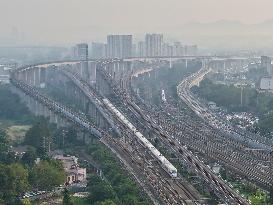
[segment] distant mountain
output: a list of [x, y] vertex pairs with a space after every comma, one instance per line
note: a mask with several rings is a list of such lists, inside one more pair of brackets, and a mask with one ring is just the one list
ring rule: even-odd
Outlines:
[[203, 22], [205, 23], [197, 22], [190, 22], [184, 25], [187, 26], [208, 26], [212, 27], [213, 26], [224, 26], [235, 27], [240, 26], [244, 26], [246, 25], [239, 21], [226, 20], [224, 19], [222, 20], [210, 22]]
[[177, 38], [182, 39], [186, 42], [194, 43], [208, 47], [223, 48], [269, 48], [269, 49], [273, 48], [273, 19], [269, 19], [260, 23], [254, 24], [246, 24], [239, 21], [221, 20], [213, 22], [190, 22], [175, 28], [171, 31], [176, 35]]
[[252, 25], [258, 28], [267, 28], [271, 27], [272, 29], [273, 25], [273, 19], [269, 19], [260, 23]]
[[238, 27], [247, 26], [239, 21], [223, 20], [218, 20], [220, 21], [208, 22], [203, 23], [199, 22], [190, 22], [186, 24], [185, 25], [185, 26], [194, 27], [202, 27], [200, 26], [205, 27]]
[[222, 20], [211, 22], [190, 22], [183, 25], [183, 27], [195, 29], [215, 29], [213, 30], [222, 29], [244, 29], [249, 30], [261, 29], [259, 28], [264, 29], [273, 30], [273, 19], [269, 19], [265, 21], [255, 24], [245, 24], [239, 21], [227, 20], [224, 19]]

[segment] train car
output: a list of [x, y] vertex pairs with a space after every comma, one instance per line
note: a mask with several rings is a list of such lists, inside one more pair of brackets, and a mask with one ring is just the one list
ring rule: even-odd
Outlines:
[[177, 177], [177, 170], [161, 153], [135, 128], [126, 118], [126, 117], [117, 110], [108, 99], [103, 99], [103, 101], [108, 108], [109, 109], [131, 130], [142, 144], [143, 144], [143, 146], [147, 148], [152, 154], [160, 163], [163, 169], [172, 177]]

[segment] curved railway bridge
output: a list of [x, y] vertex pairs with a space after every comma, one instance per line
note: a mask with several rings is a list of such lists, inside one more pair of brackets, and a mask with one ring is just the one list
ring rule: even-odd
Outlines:
[[[111, 113], [101, 101], [102, 97], [114, 95], [118, 90], [112, 90], [108, 83], [103, 82], [103, 74], [99, 71], [108, 62], [115, 70], [112, 78], [120, 77], [125, 70], [132, 70], [132, 66], [130, 62], [125, 62], [118, 60], [110, 60], [102, 62], [89, 62], [98, 73], [97, 78], [98, 81], [94, 87], [91, 77], [92, 71], [82, 65], [82, 62], [63, 62], [39, 64], [21, 67], [11, 73], [11, 82], [26, 100], [35, 114], [48, 116], [52, 121], [64, 127], [68, 122], [76, 125], [83, 132], [90, 134], [99, 138], [99, 140], [112, 150], [130, 172], [134, 178], [141, 186], [153, 202], [155, 204], [200, 204], [204, 202], [199, 194], [189, 185], [177, 180], [173, 180], [166, 172], [160, 163], [146, 149], [139, 141], [135, 139], [134, 134]], [[54, 100], [46, 96], [41, 90], [49, 85], [67, 85], [71, 86], [69, 82], [72, 82], [76, 88], [72, 91], [68, 89], [64, 94], [73, 95], [81, 103], [88, 112], [85, 114], [69, 108]], [[112, 134], [121, 135], [126, 133], [126, 143], [119, 139], [111, 137]], [[133, 144], [139, 151], [130, 148]], [[57, 75], [58, 73], [62, 75], [59, 81]], [[94, 120], [89, 120], [88, 116], [93, 116]], [[78, 79], [80, 74], [84, 79]], [[88, 84], [81, 84], [86, 81]]]

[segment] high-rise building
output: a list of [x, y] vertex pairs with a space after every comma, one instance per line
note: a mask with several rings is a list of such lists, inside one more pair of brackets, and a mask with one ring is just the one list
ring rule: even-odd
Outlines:
[[192, 45], [190, 46], [186, 46], [185, 49], [185, 55], [192, 56], [196, 56], [198, 51], [198, 49], [197, 45]]
[[173, 46], [170, 45], [166, 43], [163, 44], [163, 48], [162, 55], [165, 56], [173, 56]]
[[132, 35], [108, 35], [107, 38], [107, 57], [112, 58], [127, 58], [132, 56]]
[[80, 67], [79, 74], [82, 76], [86, 76], [86, 74], [88, 71], [88, 44], [84, 43], [80, 43], [82, 44], [77, 44], [74, 48], [73, 46], [73, 51], [74, 59], [80, 61], [79, 65]]
[[154, 57], [155, 56], [162, 56], [163, 44], [163, 34], [146, 34], [145, 39], [145, 46], [146, 56]]
[[261, 66], [262, 68], [266, 68], [267, 71], [270, 76], [271, 74], [272, 67], [271, 62], [271, 58], [266, 56], [261, 56]]
[[185, 46], [184, 46], [179, 42], [174, 42], [173, 49], [173, 55], [176, 56], [184, 56], [185, 54]]
[[144, 41], [140, 41], [139, 43], [138, 41], [137, 51], [137, 55], [140, 57], [144, 57], [145, 55], [145, 45]]
[[12, 68], [4, 66], [6, 65], [1, 65], [0, 63], [0, 85], [3, 84], [8, 84], [9, 82], [10, 76], [10, 72], [12, 69]]
[[136, 57], [137, 55], [137, 45], [136, 44], [132, 44], [132, 52], [131, 57]]
[[96, 59], [105, 58], [106, 56], [106, 44], [102, 43], [98, 43], [94, 42], [92, 43], [91, 52], [91, 57]]
[[76, 47], [73, 48], [73, 52], [74, 56], [77, 60], [86, 61], [88, 60], [88, 44], [84, 43], [80, 43], [82, 44], [77, 44]]

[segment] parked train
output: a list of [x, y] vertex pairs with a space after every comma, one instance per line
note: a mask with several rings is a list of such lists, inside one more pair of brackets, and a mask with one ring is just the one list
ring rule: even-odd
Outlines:
[[161, 164], [163, 169], [172, 177], [177, 177], [177, 169], [160, 153], [144, 136], [127, 120], [125, 116], [118, 111], [115, 107], [108, 99], [104, 98], [103, 101], [104, 103], [111, 112], [117, 116], [119, 120], [129, 128], [141, 142], [153, 155]]

